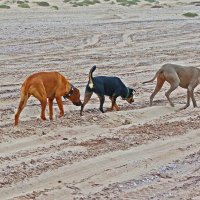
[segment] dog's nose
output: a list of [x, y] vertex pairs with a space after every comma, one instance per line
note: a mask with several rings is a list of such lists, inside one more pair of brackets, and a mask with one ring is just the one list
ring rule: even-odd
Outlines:
[[77, 106], [81, 106], [82, 104], [82, 102], [80, 101], [78, 102], [73, 102], [73, 104]]

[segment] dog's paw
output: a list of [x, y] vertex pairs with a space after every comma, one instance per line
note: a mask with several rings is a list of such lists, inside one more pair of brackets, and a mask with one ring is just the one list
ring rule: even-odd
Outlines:
[[107, 107], [106, 112], [110, 112], [114, 110], [112, 108], [108, 108]]
[[45, 116], [41, 116], [41, 119], [45, 121], [46, 119], [46, 117]]

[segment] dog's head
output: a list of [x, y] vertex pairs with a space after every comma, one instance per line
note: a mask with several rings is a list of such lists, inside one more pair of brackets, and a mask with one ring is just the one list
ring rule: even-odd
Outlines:
[[80, 93], [78, 89], [72, 85], [71, 86], [70, 91], [66, 93], [63, 97], [66, 99], [66, 98], [70, 100], [73, 104], [77, 106], [81, 106], [82, 104], [81, 100], [80, 99]]
[[133, 96], [136, 91], [135, 90], [131, 88], [126, 88], [128, 89], [128, 93], [126, 98], [122, 98], [125, 100], [129, 103], [132, 104], [130, 103], [134, 102], [134, 100]]

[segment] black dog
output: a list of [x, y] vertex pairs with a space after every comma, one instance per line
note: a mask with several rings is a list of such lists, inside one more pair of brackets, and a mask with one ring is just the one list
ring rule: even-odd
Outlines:
[[112, 102], [112, 104], [110, 110], [113, 110], [114, 107], [118, 112], [119, 108], [116, 103], [116, 99], [120, 96], [129, 103], [130, 103], [134, 102], [133, 95], [133, 90], [134, 92], [136, 91], [132, 89], [125, 86], [123, 82], [117, 77], [99, 76], [93, 78], [92, 73], [95, 71], [96, 67], [97, 66], [93, 66], [90, 71], [89, 74], [89, 79], [85, 92], [84, 101], [81, 107], [81, 111], [80, 113], [82, 116], [83, 109], [90, 99], [93, 93], [93, 92], [97, 94], [100, 100], [100, 110], [103, 114], [104, 113], [103, 108], [103, 106], [105, 99], [104, 95], [110, 96], [109, 97]]

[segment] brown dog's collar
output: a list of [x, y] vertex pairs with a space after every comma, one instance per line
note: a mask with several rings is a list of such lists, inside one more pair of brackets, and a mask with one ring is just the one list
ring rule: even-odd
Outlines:
[[70, 90], [70, 91], [63, 96], [65, 100], [67, 98], [68, 98], [73, 94], [74, 90], [74, 86], [72, 84]]

